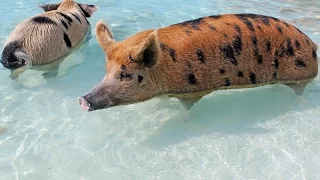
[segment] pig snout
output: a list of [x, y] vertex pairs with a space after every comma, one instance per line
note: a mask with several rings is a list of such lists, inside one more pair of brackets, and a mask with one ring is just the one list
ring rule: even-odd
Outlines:
[[0, 63], [6, 68], [12, 70], [14, 70], [30, 64], [32, 64], [28, 59], [30, 58], [20, 49], [22, 49], [22, 45], [18, 43], [20, 42], [15, 41], [13, 42], [11, 42], [6, 45], [5, 46], [2, 52]]
[[92, 107], [91, 106], [84, 97], [79, 97], [78, 100], [78, 102], [83, 110], [88, 111], [93, 111]]
[[90, 93], [89, 93], [86, 95], [78, 98], [78, 101], [82, 109], [86, 111], [93, 111], [95, 110], [104, 108], [107, 105], [102, 105], [104, 104], [100, 103], [98, 99]]
[[99, 84], [101, 85], [96, 86], [93, 90], [84, 96], [78, 98], [78, 101], [80, 105], [82, 108], [83, 109], [87, 111], [92, 111], [106, 108], [114, 106], [120, 103], [119, 99], [115, 97], [114, 93], [113, 92], [110, 88], [103, 85], [104, 84]]

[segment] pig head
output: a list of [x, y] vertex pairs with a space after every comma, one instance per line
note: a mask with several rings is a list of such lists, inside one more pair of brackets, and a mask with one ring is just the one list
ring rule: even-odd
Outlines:
[[128, 104], [145, 101], [161, 93], [162, 88], [157, 81], [157, 77], [160, 70], [157, 66], [159, 58], [157, 31], [151, 30], [142, 32], [121, 42], [116, 42], [113, 38], [112, 33], [108, 26], [101, 21], [99, 21], [96, 26], [96, 35], [99, 43], [106, 55], [107, 62], [106, 67], [107, 73], [101, 83], [92, 89], [91, 92], [84, 96], [79, 98], [78, 100], [83, 109], [90, 111], [107, 108], [109, 107]]

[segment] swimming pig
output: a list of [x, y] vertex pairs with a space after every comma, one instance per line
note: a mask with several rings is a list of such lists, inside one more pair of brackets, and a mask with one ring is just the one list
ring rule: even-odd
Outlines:
[[45, 65], [50, 68], [57, 69], [61, 60], [71, 53], [74, 48], [80, 46], [85, 41], [89, 34], [91, 29], [87, 17], [90, 17], [97, 9], [97, 7], [93, 5], [83, 4], [79, 4], [71, 0], [65, 0], [58, 4], [45, 4], [40, 6], [45, 12], [25, 20], [16, 26], [5, 43], [1, 58], [1, 62], [5, 68], [12, 70], [11, 76], [15, 78], [27, 68], [36, 68], [42, 67], [39, 65]]
[[149, 30], [141, 32], [120, 42], [114, 40], [110, 29], [101, 20], [96, 26], [96, 34], [99, 43], [106, 54], [107, 62], [107, 73], [101, 83], [95, 87], [90, 93], [78, 99], [81, 106], [89, 111], [145, 101], [156, 96], [166, 95], [170, 97], [176, 97], [184, 104], [186, 109], [190, 109], [192, 105], [205, 95], [215, 90], [228, 89], [248, 88], [270, 84], [281, 83], [287, 85], [295, 90], [297, 94], [302, 94], [305, 86], [317, 76], [318, 68], [316, 51], [318, 47], [308, 37], [294, 26], [275, 18], [261, 15], [249, 14], [230, 14], [205, 17], [154, 30]]

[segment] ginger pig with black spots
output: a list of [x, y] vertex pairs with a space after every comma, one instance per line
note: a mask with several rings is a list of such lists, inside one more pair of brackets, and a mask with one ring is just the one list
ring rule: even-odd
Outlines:
[[302, 94], [305, 86], [315, 78], [318, 72], [317, 45], [307, 36], [294, 26], [276, 18], [253, 14], [229, 14], [225, 15], [210, 16], [184, 22], [167, 27], [140, 32], [120, 42], [115, 41], [108, 26], [101, 21], [96, 26], [97, 39], [105, 53], [107, 61], [106, 65], [107, 73], [101, 83], [95, 87], [86, 95], [77, 99], [84, 110], [90, 111], [145, 101], [154, 97], [166, 96], [178, 98], [187, 109], [191, 108], [193, 104], [212, 91], [224, 89], [230, 89], [249, 88], [271, 84], [282, 83], [292, 88], [298, 94]]

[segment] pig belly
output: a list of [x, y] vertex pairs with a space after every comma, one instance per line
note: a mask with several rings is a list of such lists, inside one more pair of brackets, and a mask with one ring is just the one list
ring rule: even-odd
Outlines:
[[188, 92], [180, 93], [179, 92], [171, 93], [164, 95], [167, 97], [174, 97], [179, 99], [192, 100], [197, 100], [208, 94], [212, 93], [212, 92], [220, 90], [237, 89], [246, 89], [264, 86], [276, 84], [283, 84], [289, 87], [298, 95], [302, 95], [303, 92], [305, 88], [315, 77], [312, 78], [303, 80], [295, 81], [280, 81], [276, 82], [276, 81], [262, 83], [254, 84], [243, 84], [239, 85], [225, 86], [217, 87], [212, 89], [202, 90], [192, 92]]

